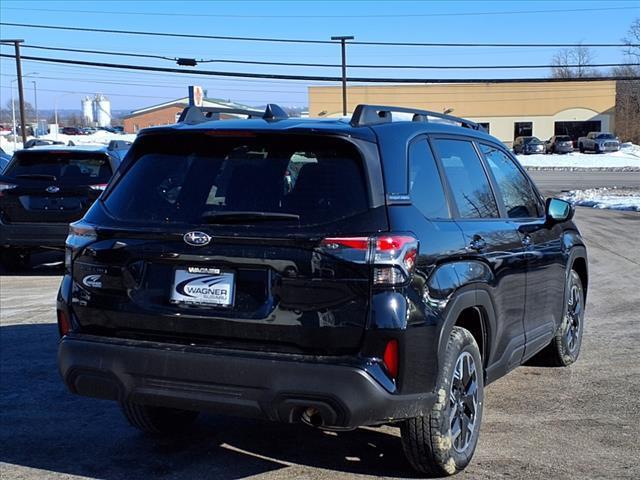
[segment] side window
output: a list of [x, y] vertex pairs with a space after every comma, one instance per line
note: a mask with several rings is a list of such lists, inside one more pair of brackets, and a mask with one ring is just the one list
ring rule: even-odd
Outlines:
[[512, 159], [500, 150], [489, 145], [481, 144], [480, 148], [486, 159], [489, 167], [496, 180], [509, 218], [519, 218], [538, 217], [540, 213], [540, 209], [539, 202], [529, 182], [525, 176], [515, 164]]
[[448, 218], [450, 217], [442, 183], [432, 154], [428, 143], [426, 139], [421, 139], [411, 143], [409, 149], [409, 192], [413, 204], [426, 218]]
[[434, 143], [442, 163], [461, 218], [499, 218], [499, 211], [487, 177], [480, 160], [471, 142], [462, 140], [437, 139]]

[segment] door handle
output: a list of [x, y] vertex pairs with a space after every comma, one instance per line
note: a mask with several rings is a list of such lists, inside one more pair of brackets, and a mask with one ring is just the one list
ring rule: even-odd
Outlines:
[[486, 246], [486, 241], [480, 236], [476, 234], [472, 238], [468, 247], [468, 249], [472, 250], [479, 251], [483, 250]]

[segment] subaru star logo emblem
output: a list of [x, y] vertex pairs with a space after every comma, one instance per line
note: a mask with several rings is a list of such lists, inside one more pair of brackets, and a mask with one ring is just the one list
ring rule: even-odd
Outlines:
[[194, 246], [203, 246], [209, 244], [212, 238], [207, 234], [203, 232], [197, 231], [187, 232], [183, 237], [184, 241], [188, 244]]
[[60, 191], [60, 188], [56, 186], [50, 186], [46, 188], [46, 192], [51, 193], [56, 193]]

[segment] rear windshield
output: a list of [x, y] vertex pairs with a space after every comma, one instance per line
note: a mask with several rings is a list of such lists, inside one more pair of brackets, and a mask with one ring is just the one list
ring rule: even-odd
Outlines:
[[6, 177], [40, 179], [54, 181], [64, 184], [83, 185], [108, 183], [112, 173], [108, 158], [103, 154], [95, 154], [88, 152], [71, 152], [37, 151], [21, 151], [16, 154], [16, 160], [5, 173]]
[[540, 144], [542, 143], [538, 138], [534, 137], [525, 137], [524, 139], [524, 143], [527, 144]]
[[[244, 136], [220, 136], [218, 132], [196, 134], [152, 135], [140, 138], [129, 154], [128, 167], [104, 201], [107, 212], [118, 219], [134, 221], [199, 224], [225, 222], [233, 221], [244, 224], [276, 222], [284, 227], [322, 224], [340, 220], [367, 211], [369, 203], [361, 156], [355, 146], [341, 139], [304, 135], [256, 135], [246, 132], [238, 132]], [[264, 218], [252, 218], [251, 212], [265, 214]]]

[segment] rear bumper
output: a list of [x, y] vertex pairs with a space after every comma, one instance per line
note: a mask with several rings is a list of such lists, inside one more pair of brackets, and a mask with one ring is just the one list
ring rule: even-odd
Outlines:
[[48, 223], [29, 223], [7, 224], [0, 222], [0, 246], [33, 247], [53, 247], [64, 248], [66, 238], [68, 234], [69, 227], [67, 223], [54, 224]]
[[419, 415], [431, 407], [436, 398], [433, 393], [405, 395], [389, 393], [374, 377], [376, 372], [367, 371], [367, 364], [329, 363], [328, 357], [313, 357], [298, 355], [266, 354], [164, 344], [74, 334], [64, 337], [60, 342], [58, 356], [59, 368], [65, 383], [73, 393], [118, 401], [129, 400], [146, 404], [259, 418], [290, 423], [299, 421], [303, 412], [311, 406], [320, 412], [325, 427], [352, 428], [365, 425], [374, 425]]

